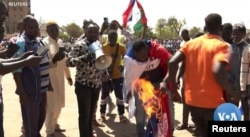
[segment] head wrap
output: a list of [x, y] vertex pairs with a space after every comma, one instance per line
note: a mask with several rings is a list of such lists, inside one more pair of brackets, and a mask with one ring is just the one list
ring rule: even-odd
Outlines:
[[48, 27], [52, 25], [58, 25], [56, 21], [50, 20], [52, 21], [48, 21], [46, 24], [46, 27]]

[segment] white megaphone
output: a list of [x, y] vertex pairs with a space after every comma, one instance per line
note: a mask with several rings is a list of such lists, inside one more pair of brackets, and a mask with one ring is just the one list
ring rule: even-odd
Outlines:
[[104, 54], [100, 43], [98, 42], [100, 41], [95, 41], [97, 42], [93, 42], [90, 46], [90, 50], [94, 53], [95, 53], [96, 60], [95, 61], [95, 65], [98, 70], [104, 70], [108, 68], [112, 63], [112, 57], [108, 55], [106, 55]]

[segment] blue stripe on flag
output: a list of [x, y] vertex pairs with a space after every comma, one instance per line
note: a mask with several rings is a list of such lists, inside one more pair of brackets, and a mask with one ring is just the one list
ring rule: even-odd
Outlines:
[[[133, 15], [132, 17], [133, 13], [133, 10], [131, 10], [130, 13], [129, 17], [130, 16], [128, 19], [128, 21], [132, 21], [133, 17], [132, 19]], [[133, 7], [135, 3], [136, 0], [130, 0], [130, 5]]]
[[136, 0], [130, 0], [130, 4], [133, 6], [134, 5]]
[[128, 21], [132, 21], [132, 16], [133, 18], [132, 13], [130, 17], [129, 17]]

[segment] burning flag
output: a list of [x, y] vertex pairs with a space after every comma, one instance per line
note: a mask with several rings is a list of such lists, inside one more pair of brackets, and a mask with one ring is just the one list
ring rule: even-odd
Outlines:
[[138, 95], [140, 100], [142, 100], [143, 104], [143, 106], [147, 115], [149, 118], [153, 115], [157, 115], [159, 112], [161, 108], [160, 107], [160, 99], [156, 96], [154, 86], [151, 84], [152, 83], [143, 79], [139, 79], [135, 81], [134, 80], [132, 88], [134, 92], [135, 91]]
[[137, 93], [140, 100], [142, 101], [144, 109], [148, 117], [148, 122], [146, 134], [146, 137], [150, 136], [151, 137], [170, 137], [171, 135], [171, 131], [170, 125], [171, 125], [169, 108], [168, 101], [168, 95], [154, 88], [154, 87], [151, 82], [143, 79], [138, 79], [134, 81], [133, 80], [132, 88], [135, 94]]

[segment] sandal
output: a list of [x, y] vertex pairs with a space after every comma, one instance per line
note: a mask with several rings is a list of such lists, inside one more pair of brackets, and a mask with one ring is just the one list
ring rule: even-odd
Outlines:
[[127, 121], [128, 120], [124, 115], [120, 115], [120, 123], [123, 123]]
[[104, 127], [106, 126], [102, 123], [104, 122], [97, 121], [96, 119], [92, 121], [92, 125], [98, 127]]
[[105, 114], [101, 114], [101, 121], [103, 122], [107, 120], [105, 116]]

